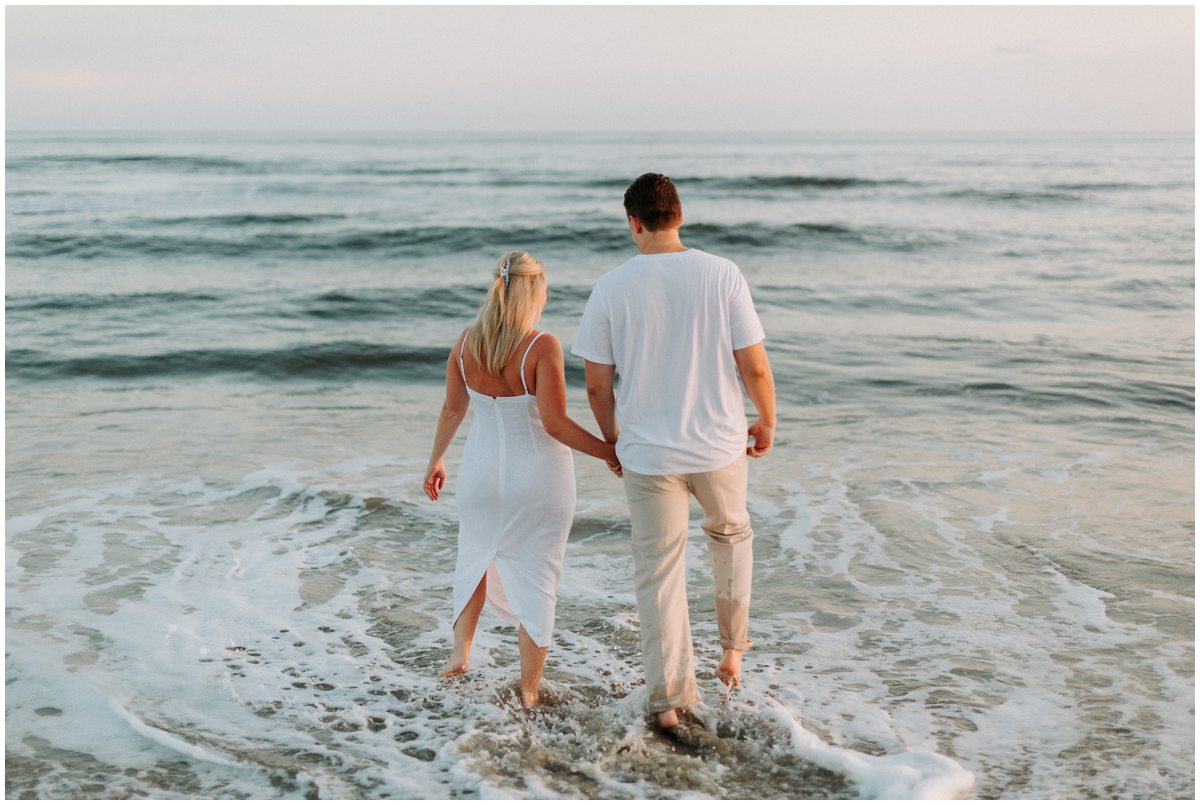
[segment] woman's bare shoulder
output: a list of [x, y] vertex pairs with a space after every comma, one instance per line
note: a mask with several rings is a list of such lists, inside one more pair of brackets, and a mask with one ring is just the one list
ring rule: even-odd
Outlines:
[[535, 335], [536, 340], [533, 346], [533, 351], [538, 357], [549, 356], [562, 353], [562, 348], [560, 340], [552, 334], [543, 330], [540, 334]]

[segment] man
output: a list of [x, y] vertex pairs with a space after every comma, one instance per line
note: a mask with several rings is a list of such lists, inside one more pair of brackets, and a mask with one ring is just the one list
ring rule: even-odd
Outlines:
[[[715, 673], [728, 687], [739, 684], [742, 652], [751, 645], [747, 638], [752, 566], [752, 532], [746, 507], [747, 455], [758, 458], [770, 451], [776, 422], [773, 378], [763, 343], [764, 334], [743, 275], [732, 261], [683, 246], [678, 233], [684, 218], [676, 188], [667, 177], [649, 172], [637, 178], [624, 194], [629, 229], [640, 254], [599, 278], [589, 299], [572, 352], [585, 359], [589, 402], [605, 439], [616, 444], [631, 514], [632, 549], [649, 707], [665, 730], [679, 725], [677, 709], [698, 702], [687, 601], [685, 555], [691, 494], [705, 511], [701, 529], [708, 535], [714, 575], [716, 612], [723, 655]], [[738, 374], [760, 417], [748, 428]]]

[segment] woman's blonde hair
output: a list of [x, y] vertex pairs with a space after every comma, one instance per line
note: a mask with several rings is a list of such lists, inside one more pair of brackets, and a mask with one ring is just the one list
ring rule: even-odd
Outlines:
[[491, 376], [499, 377], [520, 343], [539, 318], [541, 311], [540, 292], [546, 283], [544, 265], [527, 253], [514, 251], [506, 254], [500, 259], [493, 274], [494, 279], [475, 321], [468, 331], [467, 346], [473, 356]]

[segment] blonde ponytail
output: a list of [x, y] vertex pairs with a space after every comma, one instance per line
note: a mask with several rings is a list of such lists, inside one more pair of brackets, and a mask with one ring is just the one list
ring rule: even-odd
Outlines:
[[545, 286], [545, 270], [542, 264], [526, 252], [509, 252], [500, 259], [493, 274], [494, 279], [475, 321], [468, 331], [467, 346], [473, 356], [490, 376], [499, 377], [520, 343], [533, 327], [541, 313], [541, 291]]

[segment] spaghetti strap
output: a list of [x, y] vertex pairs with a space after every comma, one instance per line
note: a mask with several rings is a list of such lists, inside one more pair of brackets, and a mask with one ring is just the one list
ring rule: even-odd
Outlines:
[[469, 385], [467, 382], [463, 357], [463, 350], [464, 352], [467, 338], [464, 336], [460, 350], [460, 353], [458, 357], [458, 361], [464, 384], [469, 391]]
[[530, 342], [523, 356], [520, 369], [522, 384], [525, 394], [528, 395], [529, 393], [525, 378], [525, 364], [529, 353], [533, 345], [545, 332], [539, 332]]

